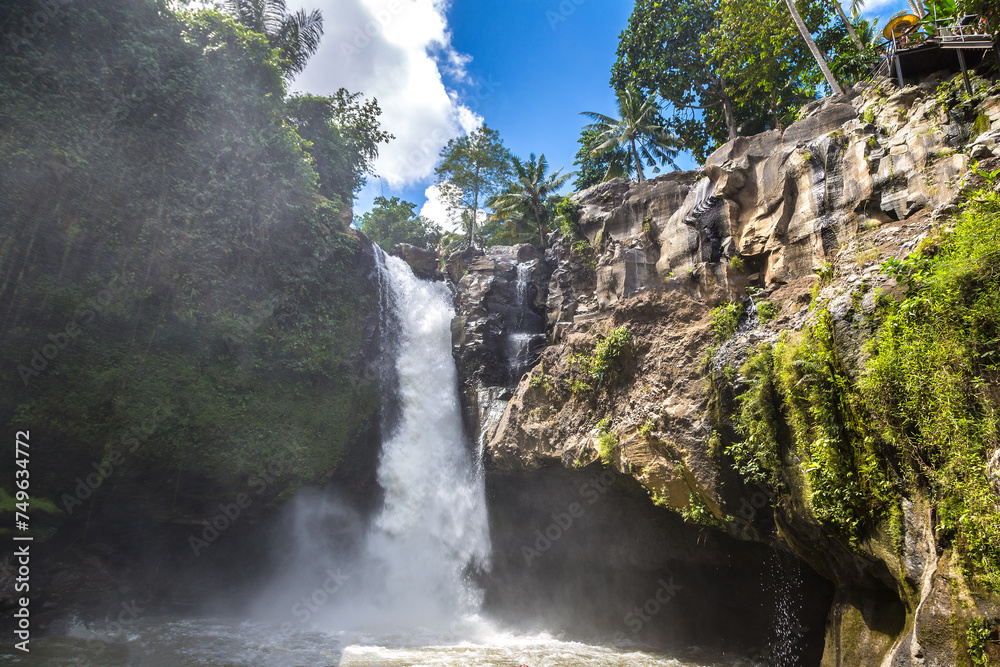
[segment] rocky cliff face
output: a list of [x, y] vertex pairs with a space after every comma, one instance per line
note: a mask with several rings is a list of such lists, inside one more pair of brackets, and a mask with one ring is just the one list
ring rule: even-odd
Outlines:
[[[534, 261], [532, 309], [545, 319], [548, 344], [514, 390], [493, 395], [492, 417], [476, 422], [485, 431], [488, 465], [495, 480], [552, 468], [611, 470], [643, 487], [653, 504], [669, 508], [709, 530], [795, 554], [837, 588], [827, 620], [822, 665], [957, 665], [981, 656], [1000, 658], [988, 640], [977, 647], [965, 627], [985, 617], [984, 634], [996, 633], [1000, 597], [968, 577], [958, 552], [942, 537], [939, 521], [926, 495], [916, 490], [902, 498], [894, 529], [874, 528], [848, 541], [810, 504], [809, 470], [793, 451], [782, 450], [781, 485], [754, 481], [734, 461], [729, 448], [743, 438], [733, 419], [749, 381], [737, 370], [766, 343], [827, 321], [844, 377], [853, 379], [866, 362], [866, 343], [878, 327], [878, 301], [904, 294], [886, 264], [909, 256], [920, 242], [949, 220], [971, 190], [985, 182], [971, 169], [997, 169], [1000, 105], [995, 89], [970, 100], [954, 95], [954, 83], [931, 81], [886, 95], [854, 93], [813, 103], [789, 128], [729, 142], [711, 156], [702, 170], [673, 173], [639, 184], [616, 180], [579, 192], [579, 233], [590, 243], [592, 258], [555, 232], [543, 258], [526, 249], [504, 250], [499, 255], [454, 257], [447, 268], [458, 288], [455, 349], [470, 391], [484, 384], [504, 384], [489, 369], [499, 368], [516, 262]], [[625, 353], [605, 359], [602, 344], [624, 328], [631, 337]], [[998, 452], [987, 452], [986, 470], [998, 492]], [[732, 328], [720, 333], [720, 305], [731, 304]], [[787, 440], [789, 424], [774, 425], [780, 439]]]

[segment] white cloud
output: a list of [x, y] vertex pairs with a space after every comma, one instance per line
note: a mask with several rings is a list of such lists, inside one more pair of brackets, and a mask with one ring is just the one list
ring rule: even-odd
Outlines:
[[294, 88], [316, 94], [331, 94], [341, 87], [377, 99], [382, 110], [381, 125], [396, 137], [390, 145], [381, 145], [376, 170], [391, 188], [399, 188], [422, 181], [431, 175], [440, 150], [447, 141], [478, 126], [483, 119], [461, 103], [457, 95], [448, 90], [444, 75], [457, 82], [467, 79], [466, 66], [470, 57], [456, 52], [452, 45], [446, 17], [449, 0], [296, 0], [295, 7], [318, 8], [323, 10], [325, 33], [320, 49], [295, 83]]
[[461, 232], [461, 227], [460, 218], [449, 213], [447, 204], [442, 195], [440, 188], [436, 185], [431, 185], [426, 189], [425, 194], [427, 200], [420, 211], [420, 215], [426, 217], [438, 225], [446, 231], [455, 232]]
[[[446, 231], [458, 233], [464, 233], [461, 223], [461, 214], [453, 215], [448, 211], [448, 205], [438, 185], [430, 185], [425, 192], [426, 201], [419, 214], [433, 221]], [[483, 209], [478, 209], [477, 221], [477, 228], [487, 221], [490, 212]]]

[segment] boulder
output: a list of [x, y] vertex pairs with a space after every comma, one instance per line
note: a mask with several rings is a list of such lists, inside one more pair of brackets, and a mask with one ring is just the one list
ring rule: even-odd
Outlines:
[[393, 247], [389, 254], [400, 258], [408, 264], [418, 278], [429, 280], [441, 280], [444, 276], [439, 269], [438, 253], [434, 250], [419, 247], [404, 243], [400, 243]]
[[829, 104], [814, 114], [808, 115], [802, 119], [792, 124], [784, 131], [782, 138], [784, 142], [793, 144], [801, 142], [808, 142], [822, 135], [839, 129], [845, 124], [858, 116], [857, 110], [852, 103], [841, 103]]

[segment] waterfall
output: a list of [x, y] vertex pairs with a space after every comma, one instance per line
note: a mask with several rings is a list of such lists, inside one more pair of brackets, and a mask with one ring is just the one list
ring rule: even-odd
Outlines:
[[528, 298], [528, 289], [531, 277], [531, 266], [520, 262], [517, 266], [516, 289], [516, 305], [519, 307], [526, 307]]
[[451, 350], [451, 323], [454, 316], [450, 293], [444, 284], [418, 280], [402, 259], [380, 255], [390, 294], [389, 302], [399, 326], [395, 372], [398, 384], [399, 417], [394, 431], [385, 436], [377, 477], [385, 495], [384, 507], [374, 522], [368, 538], [368, 553], [372, 563], [380, 569], [384, 590], [380, 591], [391, 604], [390, 616], [395, 623], [427, 626], [454, 621], [456, 615], [478, 610], [478, 590], [467, 581], [468, 567], [487, 568], [490, 550], [483, 473], [466, 442], [459, 401], [457, 372]]
[[801, 620], [803, 602], [802, 595], [803, 586], [801, 565], [793, 559], [776, 551], [771, 558], [771, 568], [763, 583], [765, 594], [772, 595], [775, 602], [775, 612], [765, 655], [766, 663], [772, 667], [794, 667], [799, 664], [808, 628], [802, 625]]
[[506, 335], [504, 353], [507, 359], [509, 382], [511, 386], [516, 385], [526, 371], [530, 369], [536, 359], [539, 346], [544, 344], [543, 322], [534, 312], [529, 298], [533, 268], [533, 264], [519, 262], [516, 267], [515, 298], [515, 309], [516, 315], [511, 328]]
[[473, 577], [489, 568], [490, 544], [485, 497], [485, 483], [479, 448], [470, 445], [464, 429], [458, 391], [458, 378], [451, 347], [452, 297], [445, 284], [418, 280], [407, 264], [376, 249], [377, 279], [381, 292], [383, 370], [382, 447], [376, 475], [384, 500], [373, 516], [365, 518], [334, 491], [308, 490], [298, 494], [279, 530], [275, 545], [281, 562], [278, 576], [263, 590], [257, 603], [257, 616], [283, 622], [288, 631], [314, 629], [409, 636], [418, 631], [453, 634], [480, 610], [482, 594]]

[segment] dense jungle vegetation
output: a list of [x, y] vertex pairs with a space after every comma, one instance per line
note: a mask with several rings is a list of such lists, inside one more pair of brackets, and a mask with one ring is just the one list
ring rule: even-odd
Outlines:
[[297, 54], [219, 11], [185, 12], [160, 0], [94, 0], [86, 3], [52, 2], [32, 32], [19, 30], [38, 8], [24, 3], [0, 3], [0, 25], [21, 37], [5, 44], [0, 66], [0, 332], [4, 364], [0, 411], [4, 423], [32, 431], [32, 497], [47, 501], [52, 514], [74, 519], [112, 505], [108, 498], [124, 493], [133, 512], [169, 518], [196, 508], [200, 499], [237, 494], [261, 471], [279, 470], [267, 489], [269, 497], [286, 496], [299, 484], [349, 474], [357, 454], [352, 445], [373, 425], [378, 399], [375, 383], [358, 358], [368, 316], [377, 310], [376, 295], [357, 287], [371, 267], [370, 250], [348, 226], [353, 199], [387, 135], [378, 127], [378, 103], [343, 90], [332, 98], [286, 97], [286, 77]]

